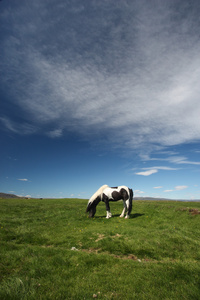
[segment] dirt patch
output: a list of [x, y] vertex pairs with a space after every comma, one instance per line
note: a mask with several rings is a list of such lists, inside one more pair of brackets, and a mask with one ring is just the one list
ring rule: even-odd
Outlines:
[[177, 209], [179, 211], [184, 211], [188, 212], [192, 215], [196, 215], [200, 214], [200, 213], [199, 209], [195, 208], [192, 208], [185, 207]]
[[[141, 262], [141, 260], [137, 258], [138, 257], [132, 254], [126, 255], [120, 255], [112, 254], [106, 251], [105, 252], [101, 252], [102, 249], [100, 248], [90, 248], [88, 249], [81, 249], [79, 250], [86, 253], [105, 254], [111, 256], [118, 259], [128, 260], [132, 260]], [[144, 260], [145, 262], [145, 259]]]
[[177, 208], [176, 211], [188, 211], [190, 209], [188, 207], [185, 207], [181, 208]]
[[95, 249], [97, 248], [91, 248], [87, 249], [81, 249], [81, 251], [88, 253], [97, 253], [95, 254], [99, 253], [100, 250], [101, 252], [101, 248]]
[[190, 214], [192, 215], [196, 215], [200, 214], [200, 211], [197, 209], [191, 209], [193, 208], [189, 209]]
[[88, 249], [82, 249], [78, 250], [87, 253], [92, 253], [97, 255], [100, 254], [112, 257], [117, 259], [124, 260], [129, 260], [136, 261], [140, 263], [152, 263], [156, 264], [158, 263], [171, 264], [176, 263], [180, 260], [173, 259], [167, 260], [158, 260], [151, 258], [146, 258], [146, 257], [139, 259], [136, 255], [132, 254], [124, 255], [123, 254], [121, 255], [113, 254], [107, 251], [102, 251], [102, 249], [100, 248], [90, 248]]
[[127, 260], [142, 261], [138, 259], [137, 256], [136, 256], [132, 254], [126, 255], [128, 256], [124, 255], [123, 256], [117, 255], [112, 254], [110, 255], [116, 258]]
[[117, 238], [121, 237], [123, 235], [118, 234], [118, 233], [114, 235], [110, 236], [106, 236], [103, 234], [96, 233], [98, 234], [97, 240], [96, 238], [95, 242], [97, 242], [106, 238], [107, 237], [114, 239]]
[[112, 236], [112, 238], [115, 238], [123, 236], [117, 233], [116, 235]]
[[97, 242], [105, 238], [105, 235], [103, 234], [98, 234], [98, 238], [94, 241]]

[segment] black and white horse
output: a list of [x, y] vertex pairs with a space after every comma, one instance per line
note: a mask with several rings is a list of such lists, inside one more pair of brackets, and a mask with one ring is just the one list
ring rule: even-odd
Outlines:
[[89, 200], [88, 203], [87, 207], [86, 212], [89, 212], [89, 217], [94, 217], [94, 216], [96, 212], [96, 207], [99, 203], [101, 201], [105, 202], [107, 214], [106, 217], [107, 219], [112, 217], [112, 215], [110, 211], [109, 201], [114, 201], [123, 200], [124, 207], [120, 216], [120, 217], [124, 217], [126, 210], [127, 212], [125, 218], [129, 218], [132, 208], [133, 190], [125, 186], [111, 187], [108, 186], [108, 185], [104, 185], [98, 189]]

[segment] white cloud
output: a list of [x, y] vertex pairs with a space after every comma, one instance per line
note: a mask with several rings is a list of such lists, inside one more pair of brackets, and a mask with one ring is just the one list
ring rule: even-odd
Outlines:
[[37, 130], [37, 126], [31, 124], [27, 122], [20, 123], [22, 124], [12, 121], [14, 120], [10, 120], [10, 118], [6, 117], [0, 117], [0, 122], [2, 122], [5, 127], [10, 131], [16, 133], [20, 135], [29, 135], [35, 133]]
[[57, 129], [47, 132], [47, 135], [52, 138], [57, 138], [61, 136], [62, 136], [62, 129]]
[[183, 190], [189, 187], [185, 185], [181, 185], [183, 186], [175, 186], [174, 189], [164, 190], [164, 192], [168, 192], [179, 191]]
[[134, 197], [139, 197], [144, 196], [142, 195], [146, 193], [145, 192], [140, 190], [134, 190]]
[[[196, 21], [195, 13], [191, 16], [185, 2], [178, 11], [180, 15], [184, 11], [184, 18], [176, 18], [177, 9], [173, 10], [170, 4], [164, 4], [149, 5], [147, 0], [145, 5], [134, 2], [129, 4], [120, 2], [119, 6], [120, 22], [116, 24], [115, 13], [111, 2], [91, 4], [91, 11], [96, 4], [98, 8], [89, 17], [83, 3], [80, 8], [75, 4], [68, 5], [61, 1], [61, 5], [56, 7], [59, 18], [52, 18], [54, 7], [44, 2], [37, 0], [29, 6], [21, 4], [20, 8], [12, 13], [2, 13], [1, 17], [7, 26], [7, 34], [1, 44], [1, 53], [4, 53], [0, 66], [5, 75], [2, 80], [11, 102], [15, 103], [24, 113], [24, 121], [19, 122], [10, 116], [3, 116], [1, 120], [5, 127], [12, 132], [20, 134], [32, 134], [38, 131], [47, 134], [47, 126], [54, 123], [55, 128], [48, 132], [49, 137], [59, 137], [67, 130], [79, 133], [88, 139], [95, 138], [102, 142], [102, 135], [112, 145], [122, 145], [132, 149], [136, 149], [148, 144], [148, 149], [152, 149], [198, 140], [200, 136], [200, 120], [199, 116], [200, 106], [199, 96], [200, 92], [199, 80], [200, 76], [200, 58], [199, 54], [200, 42], [198, 38], [199, 30], [199, 25]], [[180, 164], [200, 164], [199, 162], [189, 162], [174, 157], [173, 163]], [[45, 11], [41, 18], [37, 11]], [[138, 174], [147, 176], [156, 172], [148, 174]], [[53, 27], [54, 33], [50, 34]]]
[[173, 170], [177, 170], [179, 169], [175, 168], [164, 166], [153, 166], [155, 167], [143, 168], [144, 169], [149, 169], [164, 170], [169, 170], [167, 171]]
[[187, 164], [196, 165], [200, 165], [200, 162], [191, 161], [186, 158], [188, 157], [182, 156], [174, 156], [167, 158], [168, 161], [175, 164]]
[[177, 170], [177, 168], [168, 167], [164, 166], [154, 166], [156, 167], [141, 168], [148, 171], [143, 171], [135, 173], [137, 175], [139, 175], [148, 176], [158, 172], [158, 170], [165, 170], [169, 171], [173, 170]]
[[[143, 161], [163, 161], [174, 164], [179, 164], [177, 165], [183, 164], [200, 165], [200, 162], [198, 161], [194, 161], [188, 160], [188, 158], [186, 156], [174, 155], [163, 158], [159, 157], [150, 157], [150, 155], [148, 154], [141, 154], [140, 156]], [[178, 168], [167, 167], [163, 166], [157, 166], [153, 167], [150, 168], [153, 168], [167, 170], [178, 170]], [[165, 152], [164, 151], [160, 151], [159, 154], [165, 154]], [[166, 155], [167, 153], [169, 151], [166, 151]]]
[[187, 186], [184, 185], [180, 186], [175, 186], [175, 190], [177, 191], [186, 189], [187, 188], [189, 187]]
[[152, 188], [156, 189], [160, 189], [164, 187], [161, 186], [157, 186]]
[[27, 179], [23, 178], [25, 179], [19, 179], [17, 180], [27, 182], [29, 180]]
[[134, 190], [134, 194], [144, 194], [146, 192], [139, 190]]
[[134, 173], [137, 175], [139, 175], [148, 176], [158, 172], [158, 170], [154, 169], [150, 170]]

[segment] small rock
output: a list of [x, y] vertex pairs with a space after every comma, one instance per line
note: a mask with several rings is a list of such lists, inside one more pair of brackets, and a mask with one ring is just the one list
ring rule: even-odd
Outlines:
[[71, 250], [75, 251], [79, 251], [78, 250], [76, 247], [72, 247]]

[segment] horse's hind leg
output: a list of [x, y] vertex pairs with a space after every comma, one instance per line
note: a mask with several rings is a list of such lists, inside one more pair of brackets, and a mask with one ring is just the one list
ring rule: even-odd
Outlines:
[[123, 203], [124, 207], [120, 216], [120, 217], [124, 217], [125, 213], [127, 209], [126, 201], [123, 201]]
[[129, 218], [130, 216], [130, 215], [132, 208], [132, 199], [127, 199], [129, 200], [126, 200], [127, 209], [127, 213], [125, 217], [125, 218]]

